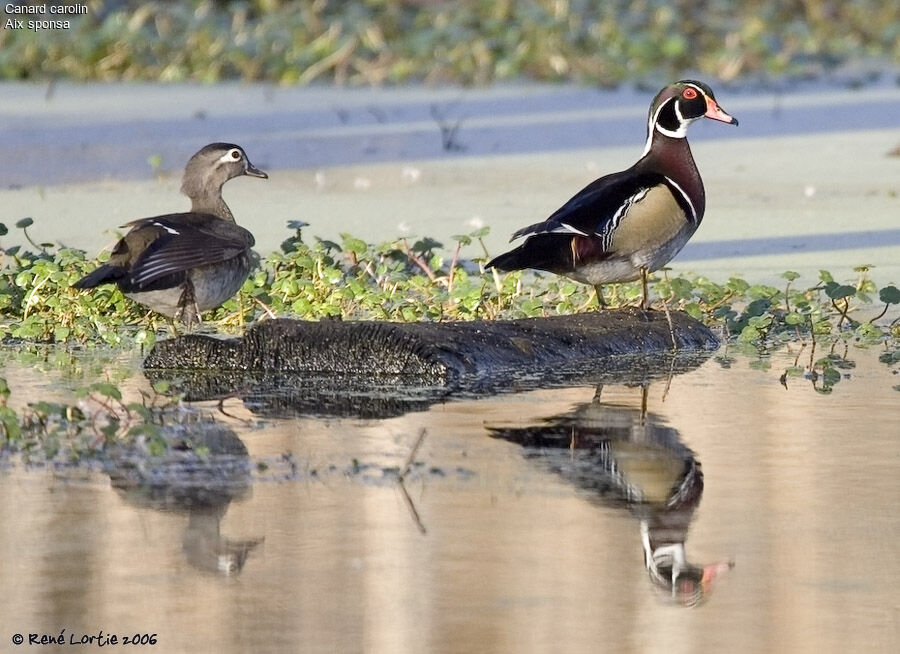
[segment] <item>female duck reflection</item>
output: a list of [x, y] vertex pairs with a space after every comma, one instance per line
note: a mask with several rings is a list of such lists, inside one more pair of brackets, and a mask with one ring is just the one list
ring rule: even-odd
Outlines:
[[225, 576], [236, 576], [241, 572], [249, 555], [264, 539], [260, 538], [234, 540], [220, 533], [221, 523], [231, 503], [247, 499], [251, 493], [251, 462], [245, 445], [233, 430], [209, 418], [194, 416], [188, 420], [163, 427], [160, 434], [170, 446], [164, 456], [151, 459], [139, 448], [126, 445], [113, 448], [105, 467], [112, 486], [130, 506], [157, 510], [167, 514], [188, 515], [188, 521], [182, 536], [182, 550], [188, 563], [196, 569]]
[[678, 431], [659, 423], [659, 418], [646, 412], [647, 386], [643, 386], [643, 400], [640, 408], [607, 404], [600, 402], [601, 386], [597, 390], [594, 400], [569, 413], [549, 418], [542, 424], [525, 427], [488, 427], [491, 436], [519, 444], [525, 449], [524, 456], [539, 462], [577, 487], [596, 495], [603, 503], [627, 507], [639, 520], [646, 567], [653, 585], [666, 597], [684, 606], [696, 606], [710, 594], [715, 577], [734, 566], [731, 561], [698, 566], [687, 561], [685, 543], [693, 514], [700, 501], [704, 487], [701, 466], [690, 449], [680, 442]]

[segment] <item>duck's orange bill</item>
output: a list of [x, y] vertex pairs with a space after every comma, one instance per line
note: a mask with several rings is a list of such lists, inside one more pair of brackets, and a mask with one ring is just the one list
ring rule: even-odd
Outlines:
[[709, 118], [738, 126], [738, 120], [730, 115], [720, 108], [718, 104], [711, 98], [707, 97], [707, 110], [704, 115]]

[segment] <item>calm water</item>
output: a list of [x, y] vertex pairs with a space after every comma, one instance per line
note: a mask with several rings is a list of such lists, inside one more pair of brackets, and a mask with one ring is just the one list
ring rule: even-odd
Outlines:
[[[452, 401], [390, 419], [261, 418], [236, 399], [224, 404], [231, 418], [201, 404], [216, 419], [215, 438], [234, 463], [224, 481], [192, 469], [189, 483], [134, 488], [127, 469], [113, 472], [31, 469], [7, 458], [0, 469], [0, 581], [0, 651], [80, 651], [77, 647], [27, 646], [29, 632], [79, 641], [86, 634], [156, 634], [157, 645], [128, 647], [128, 651], [303, 652], [884, 652], [900, 650], [900, 564], [898, 560], [900, 479], [897, 370], [877, 361], [877, 352], [851, 352], [856, 364], [829, 394], [818, 393], [809, 379], [778, 380], [792, 357], [773, 357], [763, 371], [741, 356], [723, 365], [721, 352], [698, 368], [646, 388], [612, 385], [528, 391], [478, 400]], [[14, 401], [65, 394], [65, 379], [6, 364]], [[402, 486], [394, 473], [403, 466], [424, 430], [411, 470]], [[139, 375], [125, 383], [134, 393], [144, 382]], [[25, 634], [26, 645], [11, 645], [15, 633]]]

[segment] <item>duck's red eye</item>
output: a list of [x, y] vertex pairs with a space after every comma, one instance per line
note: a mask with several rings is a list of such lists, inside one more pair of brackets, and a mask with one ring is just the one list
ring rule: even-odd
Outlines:
[[697, 99], [698, 93], [693, 87], [689, 87], [684, 89], [682, 95], [685, 99], [690, 100]]

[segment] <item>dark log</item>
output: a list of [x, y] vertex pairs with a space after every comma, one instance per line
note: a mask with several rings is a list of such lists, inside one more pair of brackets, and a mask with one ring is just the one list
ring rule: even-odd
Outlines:
[[[524, 388], [590, 381], [637, 383], [651, 375], [665, 374], [673, 367], [694, 367], [719, 345], [712, 331], [683, 313], [672, 313], [672, 331], [663, 312], [631, 309], [517, 320], [434, 323], [412, 323], [272, 320], [260, 322], [249, 328], [243, 338], [224, 339], [201, 335], [188, 335], [157, 343], [144, 362], [145, 373], [152, 379], [186, 379], [187, 399], [205, 399], [243, 390], [253, 395], [292, 392], [295, 410], [306, 411], [313, 406], [321, 413], [346, 415], [345, 411], [328, 409], [331, 400], [342, 406], [348, 394], [365, 394], [368, 401], [376, 401], [383, 391], [388, 404], [405, 394], [404, 409], [419, 408], [451, 393], [485, 394], [509, 388]], [[384, 407], [373, 410], [378, 415], [394, 414], [398, 411]], [[680, 355], [672, 362], [673, 337]]]

